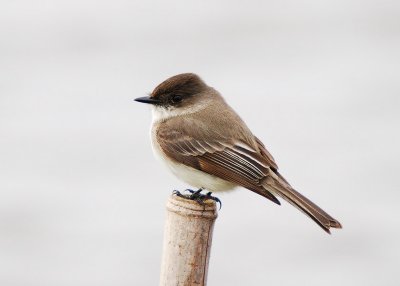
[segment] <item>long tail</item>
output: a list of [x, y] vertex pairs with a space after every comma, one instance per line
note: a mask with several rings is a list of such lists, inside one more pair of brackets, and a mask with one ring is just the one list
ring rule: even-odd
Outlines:
[[263, 184], [264, 188], [273, 193], [284, 199], [299, 209], [307, 215], [312, 219], [325, 231], [330, 234], [330, 228], [342, 228], [341, 224], [335, 219], [328, 214], [314, 203], [304, 196], [292, 188], [288, 182], [277, 172], [266, 179]]

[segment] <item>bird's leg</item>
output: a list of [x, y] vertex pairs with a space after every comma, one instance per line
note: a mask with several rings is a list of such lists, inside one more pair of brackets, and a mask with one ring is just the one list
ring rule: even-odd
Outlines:
[[192, 195], [196, 195], [200, 193], [202, 193], [200, 192], [204, 189], [202, 188], [198, 189], [197, 191], [195, 191], [191, 189], [185, 189], [185, 191], [191, 193]]
[[202, 188], [198, 189], [197, 191], [193, 191], [192, 189], [191, 194], [191, 198], [194, 199], [198, 197], [201, 197], [202, 196], [201, 191], [204, 189]]
[[209, 192], [204, 195], [205, 194], [201, 194], [201, 191], [204, 189], [202, 188], [201, 188], [196, 191], [189, 189], [184, 190], [188, 192], [191, 194], [186, 195], [176, 190], [173, 191], [173, 194], [186, 199], [193, 200], [200, 204], [204, 206], [205, 204], [204, 202], [207, 200], [212, 200], [219, 204], [220, 205], [219, 209], [221, 209], [222, 205], [222, 203], [218, 197], [212, 196], [212, 192]]

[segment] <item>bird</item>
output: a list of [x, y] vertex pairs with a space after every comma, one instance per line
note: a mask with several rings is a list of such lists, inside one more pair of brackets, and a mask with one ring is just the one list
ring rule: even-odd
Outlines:
[[229, 105], [217, 90], [209, 86], [197, 75], [193, 73], [183, 73], [171, 77], [156, 86], [152, 92], [147, 96], [136, 98], [135, 101], [148, 104], [152, 107], [152, 121], [150, 135], [154, 154], [164, 162], [174, 175], [186, 183], [198, 189], [197, 194], [204, 189], [211, 192], [229, 191], [237, 187], [242, 187], [260, 195], [279, 205], [278, 197], [282, 198], [306, 214], [326, 232], [330, 234], [330, 228], [342, 228], [340, 222], [334, 218], [306, 197], [294, 189], [278, 170], [278, 166], [274, 158], [259, 138], [254, 135], [245, 123]]

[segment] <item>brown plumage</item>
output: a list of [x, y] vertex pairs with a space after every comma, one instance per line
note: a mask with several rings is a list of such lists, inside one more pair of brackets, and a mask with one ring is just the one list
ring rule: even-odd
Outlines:
[[201, 172], [210, 175], [210, 177], [204, 177], [208, 182], [210, 178], [218, 178], [227, 182], [226, 187], [238, 185], [248, 189], [280, 205], [277, 195], [298, 208], [311, 218], [328, 233], [330, 228], [341, 228], [341, 224], [308, 199], [293, 189], [278, 171], [278, 167], [274, 159], [260, 140], [252, 133], [241, 119], [226, 103], [219, 93], [212, 88], [207, 86], [196, 74], [183, 74], [170, 78], [155, 88], [150, 97], [159, 118], [155, 118], [152, 131], [153, 144], [157, 153], [176, 169], [176, 166], [185, 166], [184, 171], [175, 172], [177, 176], [181, 176], [196, 187], [204, 187], [212, 191], [218, 191], [221, 184], [197, 185], [202, 183], [180, 173], [192, 172], [197, 175]]

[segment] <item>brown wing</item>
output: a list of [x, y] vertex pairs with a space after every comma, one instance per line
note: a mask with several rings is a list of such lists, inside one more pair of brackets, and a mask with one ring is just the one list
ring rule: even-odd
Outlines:
[[255, 138], [256, 142], [262, 156], [271, 167], [271, 169], [278, 170], [278, 167], [273, 157], [266, 148], [264, 144], [256, 137]]
[[[224, 137], [219, 134], [209, 130], [203, 130], [197, 126], [192, 126], [197, 122], [190, 122], [194, 124], [169, 124], [165, 123], [160, 125], [157, 132], [157, 140], [164, 153], [173, 160], [218, 177], [251, 190], [265, 197], [278, 204], [280, 204], [277, 198], [268, 191], [262, 185], [262, 181], [270, 173], [270, 167], [278, 169], [271, 155], [262, 150], [266, 149], [261, 145], [262, 149], [258, 151], [239, 138], [228, 138]], [[260, 144], [258, 138], [256, 146]]]

